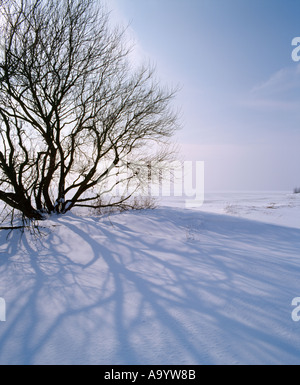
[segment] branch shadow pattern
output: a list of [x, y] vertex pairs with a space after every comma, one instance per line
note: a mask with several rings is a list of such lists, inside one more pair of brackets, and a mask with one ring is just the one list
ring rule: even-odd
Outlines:
[[125, 213], [106, 218], [82, 218], [72, 215], [55, 219], [55, 226], [41, 238], [35, 238], [26, 231], [21, 238], [18, 232], [12, 232], [7, 240], [7, 232], [0, 232], [0, 293], [7, 301], [7, 322], [0, 324], [0, 364], [204, 364], [261, 363], [272, 364], [297, 362], [300, 350], [300, 339], [296, 325], [290, 319], [290, 305], [300, 272], [299, 254], [300, 246], [300, 231], [217, 215], [169, 209], [160, 209], [139, 213]]

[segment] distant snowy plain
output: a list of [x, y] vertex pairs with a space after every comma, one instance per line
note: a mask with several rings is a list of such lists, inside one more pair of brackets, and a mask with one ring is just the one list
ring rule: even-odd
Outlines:
[[289, 194], [285, 192], [243, 193], [207, 193], [204, 206], [186, 210], [181, 199], [162, 200], [157, 210], [135, 211], [103, 216], [70, 213], [62, 217], [53, 216], [42, 224], [42, 236], [37, 236], [27, 231], [21, 236], [19, 231], [0, 231], [0, 296], [6, 301], [6, 322], [0, 322], [0, 364], [105, 364], [109, 365], [128, 364], [300, 364], [300, 322], [294, 322], [291, 316], [293, 299], [300, 296], [300, 194]]

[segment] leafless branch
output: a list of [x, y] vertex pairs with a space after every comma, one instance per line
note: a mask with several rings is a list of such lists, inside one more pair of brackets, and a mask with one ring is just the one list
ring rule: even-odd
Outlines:
[[[112, 186], [120, 184], [119, 180], [105, 187], [128, 157], [135, 158], [148, 153], [153, 143], [157, 146], [166, 143], [177, 128], [177, 115], [171, 107], [175, 92], [160, 85], [156, 80], [153, 68], [146, 66], [134, 71], [130, 68], [129, 49], [124, 29], [110, 27], [109, 14], [96, 0], [7, 0], [1, 3], [0, 14], [1, 21], [0, 64], [0, 199], [13, 209], [20, 211], [28, 219], [43, 219], [45, 214], [64, 213], [85, 202], [97, 206], [104, 194], [112, 191]], [[140, 183], [139, 177], [129, 168], [125, 181]], [[130, 190], [117, 204], [122, 204], [132, 195]], [[159, 159], [168, 159], [170, 152], [166, 151], [159, 155]], [[96, 187], [97, 193], [91, 193]]]

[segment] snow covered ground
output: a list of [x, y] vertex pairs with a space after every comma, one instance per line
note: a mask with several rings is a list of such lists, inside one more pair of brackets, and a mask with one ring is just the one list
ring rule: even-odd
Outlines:
[[69, 214], [63, 217], [53, 217], [45, 222], [42, 236], [36, 236], [27, 231], [21, 237], [19, 232], [0, 231], [0, 296], [6, 301], [6, 322], [0, 322], [0, 364], [270, 364], [300, 364], [300, 324], [292, 320], [292, 299], [300, 296], [300, 195], [281, 193], [217, 193], [207, 194], [204, 207], [185, 210], [180, 200], [166, 201], [156, 210], [123, 213], [104, 217]]

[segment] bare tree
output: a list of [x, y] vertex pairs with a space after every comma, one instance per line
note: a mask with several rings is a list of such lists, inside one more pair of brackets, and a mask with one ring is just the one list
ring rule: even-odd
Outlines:
[[[43, 219], [46, 213], [65, 213], [76, 206], [123, 205], [129, 198], [134, 190], [128, 189], [117, 199], [106, 201], [102, 198], [118, 184], [140, 186], [146, 176], [138, 170], [137, 164], [142, 161], [146, 164], [154, 157], [151, 151], [167, 141], [176, 128], [177, 117], [170, 107], [174, 92], [160, 86], [155, 79], [153, 69], [145, 66], [133, 72], [129, 57], [129, 50], [122, 30], [110, 27], [108, 15], [96, 0], [0, 0], [1, 35], [0, 64], [0, 199], [11, 208], [19, 211], [28, 219]], [[160, 160], [165, 159], [169, 152], [158, 152]]]

